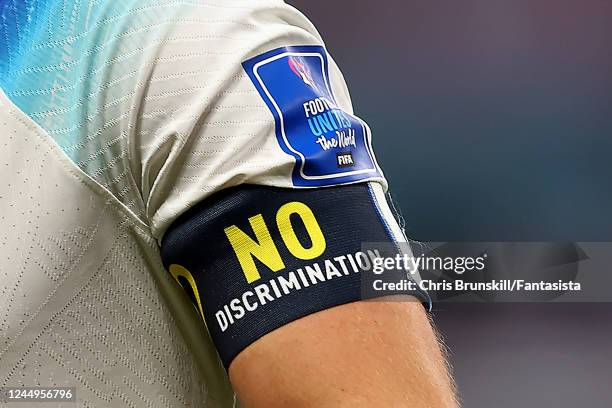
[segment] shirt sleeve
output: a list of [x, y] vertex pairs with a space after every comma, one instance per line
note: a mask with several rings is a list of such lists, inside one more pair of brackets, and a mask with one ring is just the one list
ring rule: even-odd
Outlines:
[[327, 50], [319, 34], [306, 17], [294, 8], [279, 1], [230, 2], [222, 4], [190, 5], [180, 8], [174, 24], [166, 29], [138, 74], [147, 82], [137, 109], [138, 125], [132, 143], [132, 169], [144, 200], [146, 216], [158, 240], [176, 218], [194, 205], [218, 191], [241, 184], [299, 188], [311, 188], [375, 180], [386, 188], [383, 176], [375, 161], [370, 142], [370, 131], [366, 123], [354, 115], [348, 91], [343, 76]]
[[[280, 1], [209, 3], [182, 7], [173, 24], [167, 28], [139, 75], [148, 83], [139, 99], [132, 168], [140, 188], [148, 222], [161, 247], [163, 265], [187, 293], [204, 321], [226, 369], [241, 351], [266, 334], [304, 316], [361, 299], [391, 295], [373, 290], [375, 277], [371, 267], [383, 257], [393, 257], [410, 249], [399, 245], [405, 239], [384, 198], [385, 180], [372, 152], [370, 128], [354, 114], [345, 81], [314, 27], [300, 12]], [[416, 284], [416, 271], [400, 271], [392, 277], [405, 286], [394, 294], [410, 295], [428, 303], [428, 297]]]

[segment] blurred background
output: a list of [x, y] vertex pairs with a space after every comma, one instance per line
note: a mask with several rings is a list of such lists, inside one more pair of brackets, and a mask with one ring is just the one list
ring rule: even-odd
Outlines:
[[[612, 2], [604, 0], [466, 0], [462, 1], [400, 0], [337, 0], [330, 2], [288, 0], [314, 22], [347, 79], [356, 113], [371, 125], [377, 157], [389, 181], [393, 197], [401, 209], [410, 238], [425, 241], [612, 241]], [[451, 351], [451, 358], [464, 407], [612, 407], [612, 303], [467, 304], [437, 303], [432, 314]]]

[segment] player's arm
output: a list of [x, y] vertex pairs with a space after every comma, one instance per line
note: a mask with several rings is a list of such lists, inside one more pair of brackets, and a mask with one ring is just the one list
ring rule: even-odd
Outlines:
[[230, 379], [245, 407], [379, 407], [457, 407], [443, 355], [423, 307], [418, 302], [376, 301], [350, 303], [313, 314], [288, 324], [258, 340], [238, 355], [230, 367]]
[[[253, 186], [238, 186], [211, 197], [182, 215], [167, 232], [162, 244], [162, 256], [167, 267], [189, 294], [201, 314], [240, 400], [248, 407], [335, 407], [340, 406], [453, 407], [453, 392], [440, 347], [421, 303], [430, 300], [418, 287], [402, 291], [399, 299], [392, 299], [369, 290], [373, 276], [371, 267], [377, 258], [397, 253], [399, 229], [389, 210], [378, 183], [365, 183], [306, 190]], [[413, 277], [399, 270], [401, 279]], [[378, 300], [360, 301], [373, 296]]]
[[[213, 344], [241, 399], [249, 406], [319, 406], [345, 404], [369, 406], [449, 406], [452, 395], [442, 356], [422, 306], [415, 302], [362, 303], [370, 277], [368, 269], [378, 254], [365, 248], [363, 243], [380, 243], [394, 248], [404, 238], [384, 199], [386, 182], [372, 152], [371, 133], [366, 123], [354, 114], [345, 81], [312, 24], [303, 15], [281, 1], [241, 2], [186, 4], [165, 33], [168, 40], [153, 44], [152, 62], [143, 65], [141, 75], [148, 82], [138, 112], [140, 132], [131, 154], [153, 234], [160, 242], [163, 265], [190, 297], [194, 309], [174, 315], [196, 353], [211, 349]], [[403, 293], [427, 304], [428, 296], [416, 287]], [[192, 329], [201, 327], [207, 325], [199, 343]], [[208, 363], [209, 379], [220, 378]]]

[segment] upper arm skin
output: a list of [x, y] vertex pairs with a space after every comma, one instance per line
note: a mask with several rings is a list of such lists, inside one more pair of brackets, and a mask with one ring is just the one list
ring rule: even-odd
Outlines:
[[242, 351], [233, 361], [229, 370], [230, 378], [240, 400], [246, 408], [357, 407], [457, 407], [453, 388], [437, 338], [422, 306], [416, 301], [378, 301], [348, 303], [303, 317], [267, 334]]

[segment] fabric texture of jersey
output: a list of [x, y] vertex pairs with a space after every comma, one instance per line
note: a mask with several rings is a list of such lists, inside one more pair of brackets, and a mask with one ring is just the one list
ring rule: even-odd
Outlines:
[[[205, 1], [171, 0], [82, 1], [48, 0], [30, 4], [3, 0], [4, 30], [9, 39], [2, 48], [2, 86], [9, 98], [43, 128], [78, 166], [107, 189], [141, 219], [149, 223], [158, 239], [181, 211], [223, 187], [247, 183], [292, 187], [290, 174], [296, 161], [283, 151], [274, 137], [274, 121], [242, 66], [243, 61], [269, 50], [283, 46], [322, 45], [322, 40], [310, 22], [296, 10], [279, 1]], [[353, 113], [345, 83], [334, 62], [330, 57], [330, 82], [338, 104]]]
[[[243, 183], [291, 188], [295, 158], [283, 151], [276, 138], [274, 118], [241, 63], [278, 47], [325, 46], [312, 24], [294, 8], [276, 0], [0, 0], [0, 134], [0, 183], [0, 386], [77, 386], [78, 406], [201, 406], [233, 406], [234, 397], [217, 354], [197, 313], [161, 263], [158, 245], [168, 227], [183, 213], [214, 193]], [[329, 57], [329, 82], [337, 105], [349, 114], [354, 113], [344, 79], [333, 60]], [[398, 240], [404, 237], [384, 201], [385, 180], [380, 173], [368, 179], [383, 216]]]

